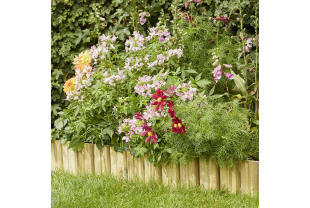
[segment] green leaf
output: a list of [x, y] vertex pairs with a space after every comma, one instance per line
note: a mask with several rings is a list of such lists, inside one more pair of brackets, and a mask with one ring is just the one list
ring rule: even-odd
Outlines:
[[103, 130], [104, 135], [106, 132], [110, 137], [111, 139], [112, 137], [114, 133], [114, 132], [111, 126], [106, 128]]
[[195, 81], [199, 81], [201, 78], [202, 73], [199, 74], [195, 77]]
[[130, 148], [130, 154], [134, 156], [135, 156], [135, 152], [134, 149]]
[[209, 84], [211, 83], [211, 82], [205, 79], [201, 80], [200, 80], [195, 83], [200, 87], [204, 87]]
[[62, 137], [64, 138], [60, 138], [62, 139], [60, 140], [62, 144], [65, 144], [67, 142], [67, 138], [66, 137]]
[[96, 145], [99, 150], [100, 152], [104, 146], [103, 143], [103, 141], [102, 140], [98, 140], [96, 143]]
[[236, 86], [244, 95], [248, 94], [246, 92], [245, 81], [238, 75], [234, 73], [235, 72], [231, 70], [231, 72], [234, 76], [234, 81], [236, 85]]
[[198, 73], [194, 70], [190, 69], [191, 70], [184, 70], [188, 73]]
[[69, 148], [73, 149], [74, 151], [78, 151], [82, 150], [84, 146], [84, 142], [78, 141], [81, 139], [78, 137], [76, 137], [72, 139], [69, 145]]
[[53, 73], [51, 74], [55, 75], [56, 79], [57, 81], [59, 77], [61, 75], [63, 75], [63, 73], [62, 69], [54, 69]]
[[80, 122], [79, 124], [78, 122], [76, 129], [77, 129], [77, 133], [78, 135], [81, 131], [81, 130], [86, 128], [86, 125], [84, 123]]
[[59, 130], [61, 130], [64, 125], [63, 120], [63, 118], [61, 118], [57, 119], [54, 123], [55, 127]]
[[209, 95], [210, 97], [214, 92], [215, 86], [210, 90]]

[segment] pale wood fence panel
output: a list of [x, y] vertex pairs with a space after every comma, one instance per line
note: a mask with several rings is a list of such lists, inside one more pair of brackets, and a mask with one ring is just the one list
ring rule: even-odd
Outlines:
[[156, 167], [151, 163], [148, 162], [148, 156], [138, 158], [132, 155], [127, 151], [122, 153], [114, 151], [114, 147], [105, 146], [100, 152], [96, 145], [84, 143], [84, 148], [80, 151], [74, 151], [68, 148], [68, 143], [63, 144], [59, 140], [51, 142], [51, 169], [53, 170], [61, 168], [72, 173], [94, 173], [99, 175], [105, 173], [110, 173], [120, 178], [124, 178], [129, 180], [138, 179], [147, 182], [151, 180], [160, 180], [166, 185], [180, 185], [186, 187], [201, 186], [207, 189], [218, 189], [225, 186], [231, 193], [241, 192], [239, 193], [254, 193], [259, 191], [259, 161], [250, 161], [238, 162], [235, 169], [220, 169], [218, 165], [212, 161], [209, 162], [199, 159], [189, 162], [186, 166], [169, 162], [165, 165]]

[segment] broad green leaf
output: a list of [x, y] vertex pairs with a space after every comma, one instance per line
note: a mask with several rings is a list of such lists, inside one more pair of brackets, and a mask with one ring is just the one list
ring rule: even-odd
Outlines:
[[104, 146], [103, 141], [102, 140], [98, 140], [96, 143], [96, 145], [99, 150], [100, 152]]
[[184, 70], [188, 73], [198, 73], [194, 70], [190, 69], [191, 70]]
[[231, 72], [234, 76], [234, 81], [236, 85], [236, 86], [244, 95], [248, 94], [246, 92], [245, 82], [239, 75], [235, 74], [233, 70], [231, 70]]
[[215, 86], [210, 90], [209, 95], [210, 97], [214, 92]]
[[81, 131], [81, 130], [86, 128], [86, 125], [84, 123], [80, 122], [79, 124], [78, 122], [76, 129], [77, 129], [77, 133], [78, 135]]
[[64, 125], [63, 120], [63, 118], [61, 118], [57, 119], [54, 123], [55, 127], [59, 130], [61, 130]]
[[75, 151], [79, 151], [83, 149], [84, 145], [84, 142], [81, 142], [79, 137], [74, 137], [71, 141], [69, 145], [69, 148], [71, 148]]
[[114, 133], [114, 132], [111, 126], [106, 128], [103, 130], [103, 133], [107, 133], [110, 137], [111, 139], [112, 137]]
[[201, 78], [202, 73], [199, 74], [195, 77], [195, 81], [199, 81]]
[[204, 87], [209, 84], [211, 83], [211, 82], [205, 79], [201, 80], [200, 80], [195, 83], [200, 87]]

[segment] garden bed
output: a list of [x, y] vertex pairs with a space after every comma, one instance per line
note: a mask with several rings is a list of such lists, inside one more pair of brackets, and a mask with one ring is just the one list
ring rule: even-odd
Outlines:
[[85, 143], [84, 148], [80, 151], [74, 151], [68, 148], [68, 143], [63, 144], [58, 140], [51, 142], [51, 167], [53, 171], [57, 168], [62, 168], [73, 173], [93, 173], [100, 174], [107, 172], [119, 177], [123, 177], [129, 180], [135, 179], [136, 176], [144, 182], [154, 179], [162, 181], [165, 185], [198, 186], [202, 186], [207, 189], [213, 188], [213, 189], [225, 186], [232, 193], [240, 192], [241, 193], [253, 193], [259, 191], [259, 161], [252, 161], [238, 162], [235, 171], [228, 168], [222, 169], [214, 162], [207, 162], [198, 158], [190, 162], [185, 166], [181, 164], [177, 164], [170, 162], [166, 165], [155, 167], [147, 161], [147, 157], [142, 157], [138, 158], [131, 155], [129, 151], [122, 153], [114, 151], [113, 147], [105, 146], [100, 152], [96, 145]]

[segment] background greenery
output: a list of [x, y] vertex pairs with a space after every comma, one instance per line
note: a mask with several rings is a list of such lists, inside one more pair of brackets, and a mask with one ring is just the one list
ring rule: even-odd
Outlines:
[[[165, 19], [168, 27], [172, 26], [171, 1], [147, 0], [149, 1], [131, 0], [57, 0], [51, 0], [51, 29], [52, 33], [51, 46], [51, 124], [53, 129], [54, 121], [59, 117], [58, 112], [60, 112], [70, 103], [65, 100], [65, 95], [62, 88], [66, 80], [74, 75], [74, 68], [72, 63], [74, 56], [96, 44], [100, 35], [113, 32], [118, 36], [120, 40], [125, 40], [132, 32], [135, 29], [143, 31], [157, 23], [159, 18]], [[203, 15], [207, 19], [221, 14], [222, 8], [227, 16], [231, 15], [232, 21], [230, 21], [231, 34], [236, 35], [240, 33], [237, 20], [234, 14], [237, 10], [232, 11], [234, 5], [232, 1], [208, 0], [204, 0], [199, 4], [189, 3], [188, 11], [194, 15], [198, 14]], [[201, 40], [193, 40], [192, 46], [195, 50], [194, 53], [189, 53], [184, 49], [184, 56], [193, 61], [192, 65], [195, 69], [202, 68], [210, 62], [204, 60], [209, 58], [206, 48], [210, 44], [208, 40], [214, 37], [210, 35]], [[244, 26], [249, 34], [254, 34], [254, 24], [250, 17], [255, 13], [254, 6], [257, 1], [244, 0], [242, 6], [246, 15], [244, 18]], [[145, 25], [133, 24], [130, 14], [137, 17], [137, 13], [143, 11], [150, 12], [150, 16]], [[189, 38], [195, 34], [204, 34], [204, 30], [192, 28], [190, 33], [185, 38]], [[184, 5], [187, 0], [177, 1], [185, 10]], [[102, 22], [97, 15], [106, 19]]]

